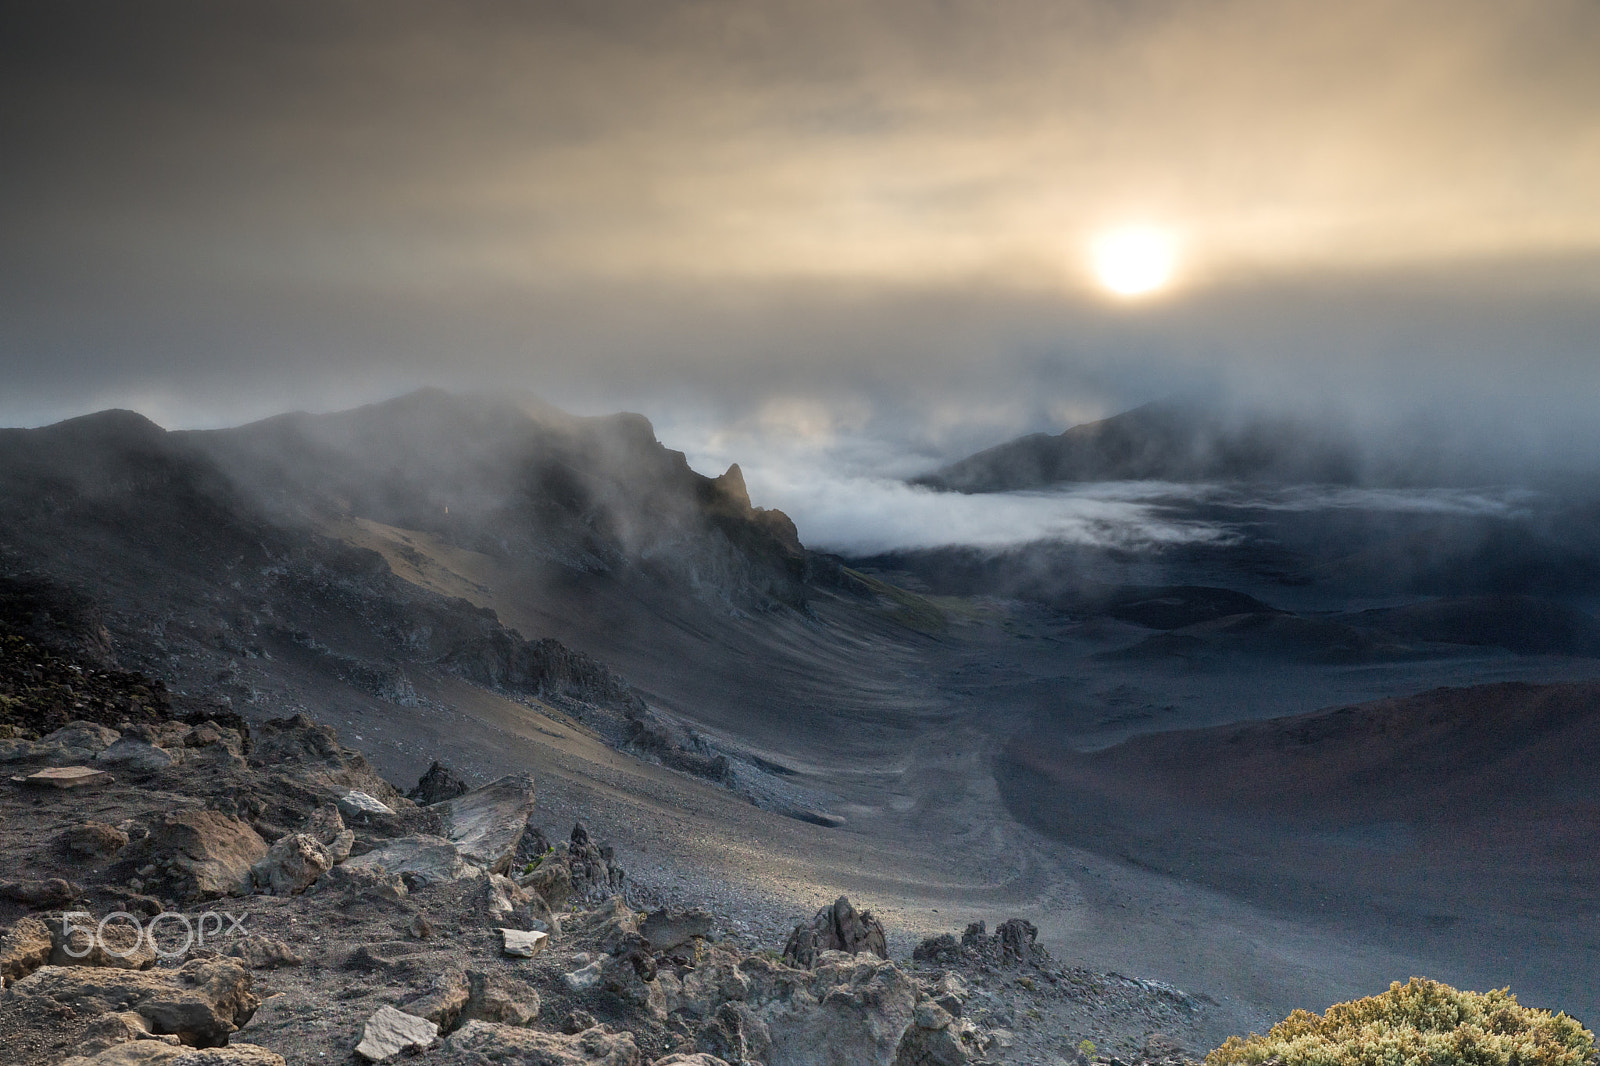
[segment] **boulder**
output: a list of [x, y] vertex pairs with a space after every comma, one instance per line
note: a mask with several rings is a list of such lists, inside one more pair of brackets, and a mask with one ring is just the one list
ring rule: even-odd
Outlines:
[[713, 921], [711, 914], [699, 909], [681, 910], [675, 908], [662, 908], [648, 914], [639, 925], [639, 930], [655, 951], [667, 951], [685, 944], [697, 937], [707, 937], [711, 932]]
[[83, 893], [83, 889], [75, 883], [59, 878], [44, 879], [0, 880], [0, 897], [35, 908], [54, 907], [79, 898]]
[[176, 1035], [185, 1045], [204, 1048], [224, 1046], [228, 1037], [247, 1021], [260, 1003], [252, 993], [249, 973], [233, 959], [193, 959], [177, 970], [132, 971], [104, 967], [46, 966], [9, 986], [0, 997], [0, 1010], [12, 1017], [50, 1019], [91, 1016], [130, 1010], [139, 1015], [151, 1033]]
[[123, 737], [96, 755], [93, 761], [98, 767], [121, 768], [137, 773], [157, 772], [171, 766], [176, 760], [174, 755], [167, 750], [135, 737]]
[[151, 1033], [140, 1015], [131, 1011], [104, 1014], [96, 1019], [82, 1032], [74, 1046], [80, 1056], [91, 1057], [118, 1045], [141, 1041], [154, 1041], [167, 1046], [182, 1047], [181, 1042], [172, 1034], [159, 1035]]
[[140, 844], [125, 850], [125, 860], [132, 865], [151, 863], [164, 870], [178, 892], [200, 899], [247, 894], [253, 888], [252, 866], [267, 854], [267, 845], [250, 825], [240, 820], [211, 810], [187, 810], [168, 813]]
[[453, 799], [470, 791], [470, 786], [456, 775], [447, 765], [434, 761], [419, 780], [417, 785], [406, 794], [407, 798], [423, 806], [435, 804]]
[[400, 876], [409, 887], [421, 887], [482, 875], [482, 870], [463, 861], [462, 855], [452, 842], [444, 838], [423, 834], [389, 840], [363, 855], [348, 860], [338, 868], [350, 872], [379, 869]]
[[517, 1026], [528, 1026], [536, 1019], [541, 1008], [541, 1001], [537, 992], [527, 983], [508, 976], [478, 971], [469, 971], [467, 975], [469, 986], [469, 998], [460, 1016], [462, 1022], [474, 1020]]
[[671, 1002], [657, 983], [658, 968], [643, 939], [635, 935], [632, 943], [621, 946], [616, 952], [601, 959], [599, 983], [605, 990], [631, 1006], [644, 1009], [660, 1017], [664, 1017]]
[[536, 931], [524, 931], [501, 927], [502, 947], [503, 954], [509, 957], [524, 958], [532, 958], [541, 952], [548, 939], [548, 933]]
[[54, 945], [54, 933], [41, 917], [27, 916], [17, 920], [0, 939], [0, 986], [6, 986], [30, 974], [47, 963]]
[[798, 924], [786, 943], [783, 955], [785, 961], [801, 967], [812, 967], [821, 953], [827, 951], [842, 951], [853, 955], [866, 950], [881, 959], [887, 958], [886, 936], [882, 925], [868, 910], [856, 911], [847, 898], [841, 895], [834, 903], [819, 910], [810, 923]]
[[445, 819], [445, 834], [469, 861], [494, 873], [505, 873], [509, 867], [535, 807], [535, 788], [532, 776], [523, 774], [507, 776], [441, 803]]
[[147, 970], [157, 962], [158, 956], [143, 928], [121, 919], [98, 923], [87, 913], [49, 918], [47, 922], [54, 934], [49, 964], [55, 966], [102, 966], [134, 970]]
[[227, 955], [238, 960], [249, 969], [258, 970], [300, 965], [304, 960], [283, 941], [275, 938], [251, 935], [236, 940], [228, 948]]
[[347, 829], [336, 804], [324, 804], [311, 813], [302, 831], [310, 835], [326, 848], [335, 864], [344, 862], [349, 856], [354, 843], [355, 833]]
[[113, 856], [129, 843], [129, 836], [126, 832], [101, 822], [87, 821], [71, 827], [62, 835], [62, 842], [69, 853], [76, 858], [88, 860], [106, 859]]
[[323, 885], [346, 893], [352, 897], [361, 897], [388, 902], [397, 902], [407, 897], [409, 890], [400, 874], [391, 872], [380, 865], [368, 867], [354, 866], [347, 862], [336, 866], [322, 878]]
[[433, 1022], [385, 1005], [372, 1015], [365, 1024], [362, 1039], [355, 1049], [355, 1054], [368, 1062], [382, 1062], [407, 1052], [423, 1050], [430, 1046], [438, 1036], [439, 1027]]
[[473, 1020], [446, 1039], [440, 1062], [449, 1065], [485, 1062], [518, 1062], [537, 1063], [541, 1066], [640, 1066], [641, 1059], [631, 1033], [610, 1033], [602, 1027], [596, 1026], [574, 1035], [548, 1033], [537, 1030]]
[[771, 1045], [771, 1035], [764, 1022], [743, 1002], [723, 1002], [701, 1027], [696, 1036], [696, 1048], [730, 1062], [754, 1060], [764, 1057]]
[[704, 1052], [693, 1053], [674, 1053], [655, 1060], [652, 1066], [729, 1066], [726, 1060]]
[[566, 864], [554, 858], [548, 858], [539, 864], [533, 871], [518, 879], [519, 884], [536, 892], [553, 908], [563, 907], [572, 898], [574, 887], [570, 870]]
[[334, 866], [335, 862], [327, 847], [309, 833], [297, 832], [281, 837], [251, 869], [251, 878], [257, 890], [272, 895], [296, 895], [303, 892]]
[[461, 970], [450, 970], [436, 978], [429, 992], [405, 1005], [405, 1012], [428, 1020], [436, 1024], [440, 1032], [447, 1033], [458, 1027], [471, 996], [471, 981], [467, 973]]
[[205, 1049], [171, 1046], [159, 1042], [141, 1041], [117, 1045], [92, 1057], [77, 1056], [66, 1060], [59, 1066], [285, 1066], [285, 1060], [275, 1053], [255, 1045], [241, 1044]]
[[972, 1058], [971, 1052], [961, 1038], [962, 1031], [950, 1014], [931, 1001], [916, 1006], [912, 1023], [906, 1030], [897, 1049], [894, 1066], [965, 1066]]
[[638, 916], [621, 896], [613, 896], [599, 906], [579, 916], [578, 921], [580, 931], [586, 936], [597, 941], [603, 951], [610, 953], [631, 937], [639, 936]]
[[86, 760], [91, 759], [120, 739], [121, 734], [115, 730], [93, 723], [79, 720], [71, 722], [41, 738], [38, 744], [43, 747], [62, 749], [72, 757]]

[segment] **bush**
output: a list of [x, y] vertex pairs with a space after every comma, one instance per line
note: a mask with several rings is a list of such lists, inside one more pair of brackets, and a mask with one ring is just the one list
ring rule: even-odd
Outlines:
[[1206, 1066], [1258, 1066], [1271, 1060], [1286, 1066], [1592, 1066], [1596, 1061], [1594, 1036], [1568, 1015], [1520, 1006], [1507, 988], [1486, 993], [1464, 992], [1431, 980], [1413, 977], [1405, 986], [1395, 982], [1386, 993], [1330, 1007], [1322, 1017], [1298, 1009], [1265, 1036], [1233, 1037], [1206, 1057]]

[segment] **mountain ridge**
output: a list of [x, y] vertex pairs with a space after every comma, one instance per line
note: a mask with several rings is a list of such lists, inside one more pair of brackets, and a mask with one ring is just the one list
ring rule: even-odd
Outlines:
[[1033, 433], [987, 448], [910, 481], [914, 485], [969, 494], [1035, 489], [1072, 482], [1136, 480], [1187, 481], [1301, 481], [1344, 484], [1356, 482], [1359, 465], [1351, 450], [1330, 440], [1311, 437], [1304, 426], [1288, 419], [1254, 415], [1241, 418], [1185, 404], [1157, 401], [1096, 421], [1072, 426], [1058, 434]]

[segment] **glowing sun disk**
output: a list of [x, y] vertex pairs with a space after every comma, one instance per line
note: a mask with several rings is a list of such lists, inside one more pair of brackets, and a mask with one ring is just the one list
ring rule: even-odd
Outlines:
[[1105, 289], [1122, 296], [1138, 296], [1154, 292], [1166, 286], [1173, 275], [1176, 263], [1176, 242], [1172, 234], [1150, 227], [1130, 227], [1109, 232], [1096, 239], [1092, 247], [1092, 263], [1096, 278]]

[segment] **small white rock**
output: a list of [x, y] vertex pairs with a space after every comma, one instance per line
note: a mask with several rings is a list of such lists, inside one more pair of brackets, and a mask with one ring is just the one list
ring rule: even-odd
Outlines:
[[507, 928], [500, 928], [503, 940], [503, 953], [510, 957], [532, 958], [542, 950], [548, 937], [547, 933], [536, 931], [525, 931]]
[[390, 807], [369, 794], [358, 790], [350, 790], [338, 799], [337, 804], [343, 813], [351, 815], [369, 814], [390, 815], [394, 813]]
[[408, 1014], [385, 1005], [371, 1016], [365, 1026], [362, 1039], [355, 1050], [356, 1054], [369, 1062], [381, 1062], [412, 1049], [426, 1049], [438, 1036], [438, 1026], [434, 1022]]

